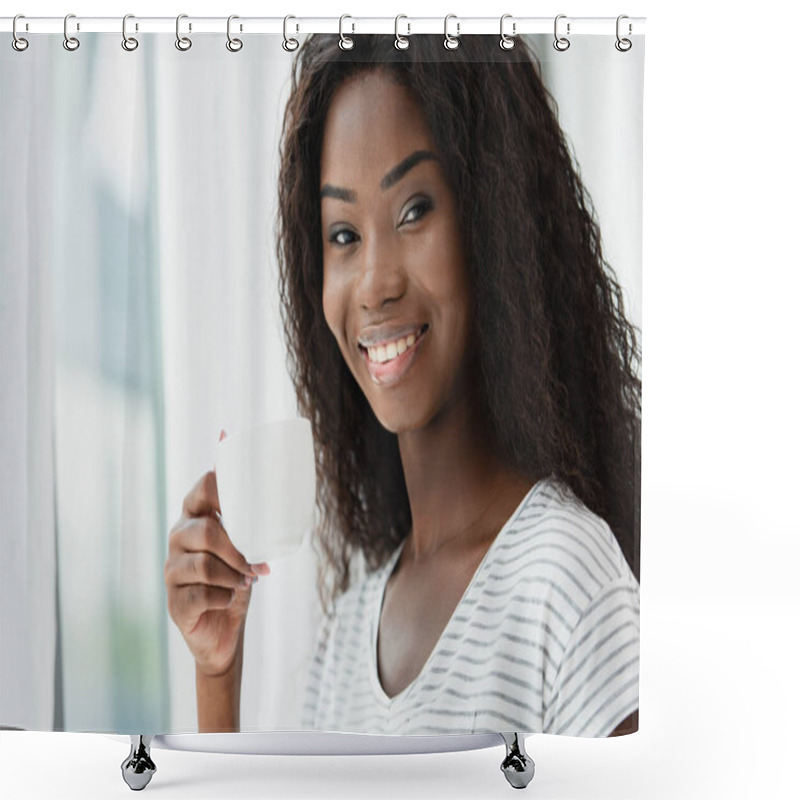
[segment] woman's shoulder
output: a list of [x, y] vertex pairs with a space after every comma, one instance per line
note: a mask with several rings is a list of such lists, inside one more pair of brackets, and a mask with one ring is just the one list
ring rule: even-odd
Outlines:
[[506, 578], [518, 588], [525, 587], [538, 595], [544, 590], [564, 596], [566, 603], [581, 609], [603, 588], [620, 582], [635, 585], [636, 581], [610, 528], [604, 520], [585, 506], [566, 484], [553, 477], [548, 477], [537, 482], [500, 537], [496, 550], [495, 566], [500, 579]]
[[325, 650], [334, 651], [342, 647], [345, 641], [357, 639], [367, 630], [370, 623], [375, 594], [374, 573], [358, 577], [351, 582], [347, 589], [337, 594], [326, 609], [320, 609], [318, 624], [316, 650], [320, 653]]
[[348, 587], [337, 595], [333, 603], [333, 617], [340, 619], [363, 621], [366, 609], [372, 606], [377, 597], [380, 593], [381, 583], [386, 571], [393, 563], [400, 547], [392, 553], [387, 561], [376, 569], [368, 570], [363, 555], [356, 553], [351, 564], [351, 580]]
[[588, 554], [593, 562], [599, 560], [598, 568], [603, 572], [608, 571], [612, 578], [633, 577], [615, 535], [606, 521], [587, 507], [565, 483], [552, 476], [539, 482], [538, 489], [531, 501], [531, 534], [558, 544], [560, 550], [573, 556]]

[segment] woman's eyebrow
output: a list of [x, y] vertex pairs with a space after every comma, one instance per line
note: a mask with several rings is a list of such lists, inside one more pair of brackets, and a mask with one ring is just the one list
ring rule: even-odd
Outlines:
[[[397, 183], [414, 167], [419, 163], [426, 160], [440, 160], [437, 154], [431, 151], [419, 150], [412, 153], [391, 169], [387, 173], [380, 181], [380, 188], [385, 191]], [[352, 203], [356, 201], [356, 191], [326, 184], [321, 188], [320, 200], [326, 197], [330, 197]]]
[[380, 188], [383, 190], [390, 188], [415, 166], [419, 163], [426, 160], [440, 160], [434, 152], [430, 151], [418, 150], [408, 156], [386, 174], [380, 183]]

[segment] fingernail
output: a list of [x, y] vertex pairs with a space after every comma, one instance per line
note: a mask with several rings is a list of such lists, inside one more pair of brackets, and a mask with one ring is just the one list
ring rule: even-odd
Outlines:
[[223, 428], [220, 432], [219, 439], [219, 441], [222, 441], [227, 435], [226, 431]]
[[247, 575], [243, 577], [241, 582], [245, 587], [249, 587], [253, 581], [252, 577], [248, 575]]

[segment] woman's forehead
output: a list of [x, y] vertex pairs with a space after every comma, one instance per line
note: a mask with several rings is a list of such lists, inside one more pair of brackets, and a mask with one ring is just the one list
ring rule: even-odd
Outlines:
[[381, 72], [372, 72], [350, 79], [337, 90], [331, 102], [323, 132], [321, 167], [322, 173], [338, 171], [347, 165], [359, 164], [376, 170], [389, 168], [413, 151], [421, 149], [433, 150], [433, 141], [425, 118], [412, 92]]

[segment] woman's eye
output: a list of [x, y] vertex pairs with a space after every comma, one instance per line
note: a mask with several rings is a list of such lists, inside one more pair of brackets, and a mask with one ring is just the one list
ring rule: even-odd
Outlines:
[[401, 224], [415, 222], [426, 214], [432, 207], [431, 201], [427, 199], [421, 199], [412, 206], [404, 216]]
[[[356, 238], [354, 232], [348, 229], [338, 229], [331, 233], [329, 240], [330, 243], [341, 246], [345, 246], [351, 244]], [[350, 236], [354, 238], [349, 239]]]
[[[408, 210], [403, 217], [400, 225], [413, 223], [419, 220], [433, 208], [433, 204], [429, 199], [425, 198], [414, 203]], [[328, 240], [332, 245], [343, 247], [348, 246], [358, 240], [358, 236], [355, 232], [348, 228], [340, 228], [330, 232]]]

